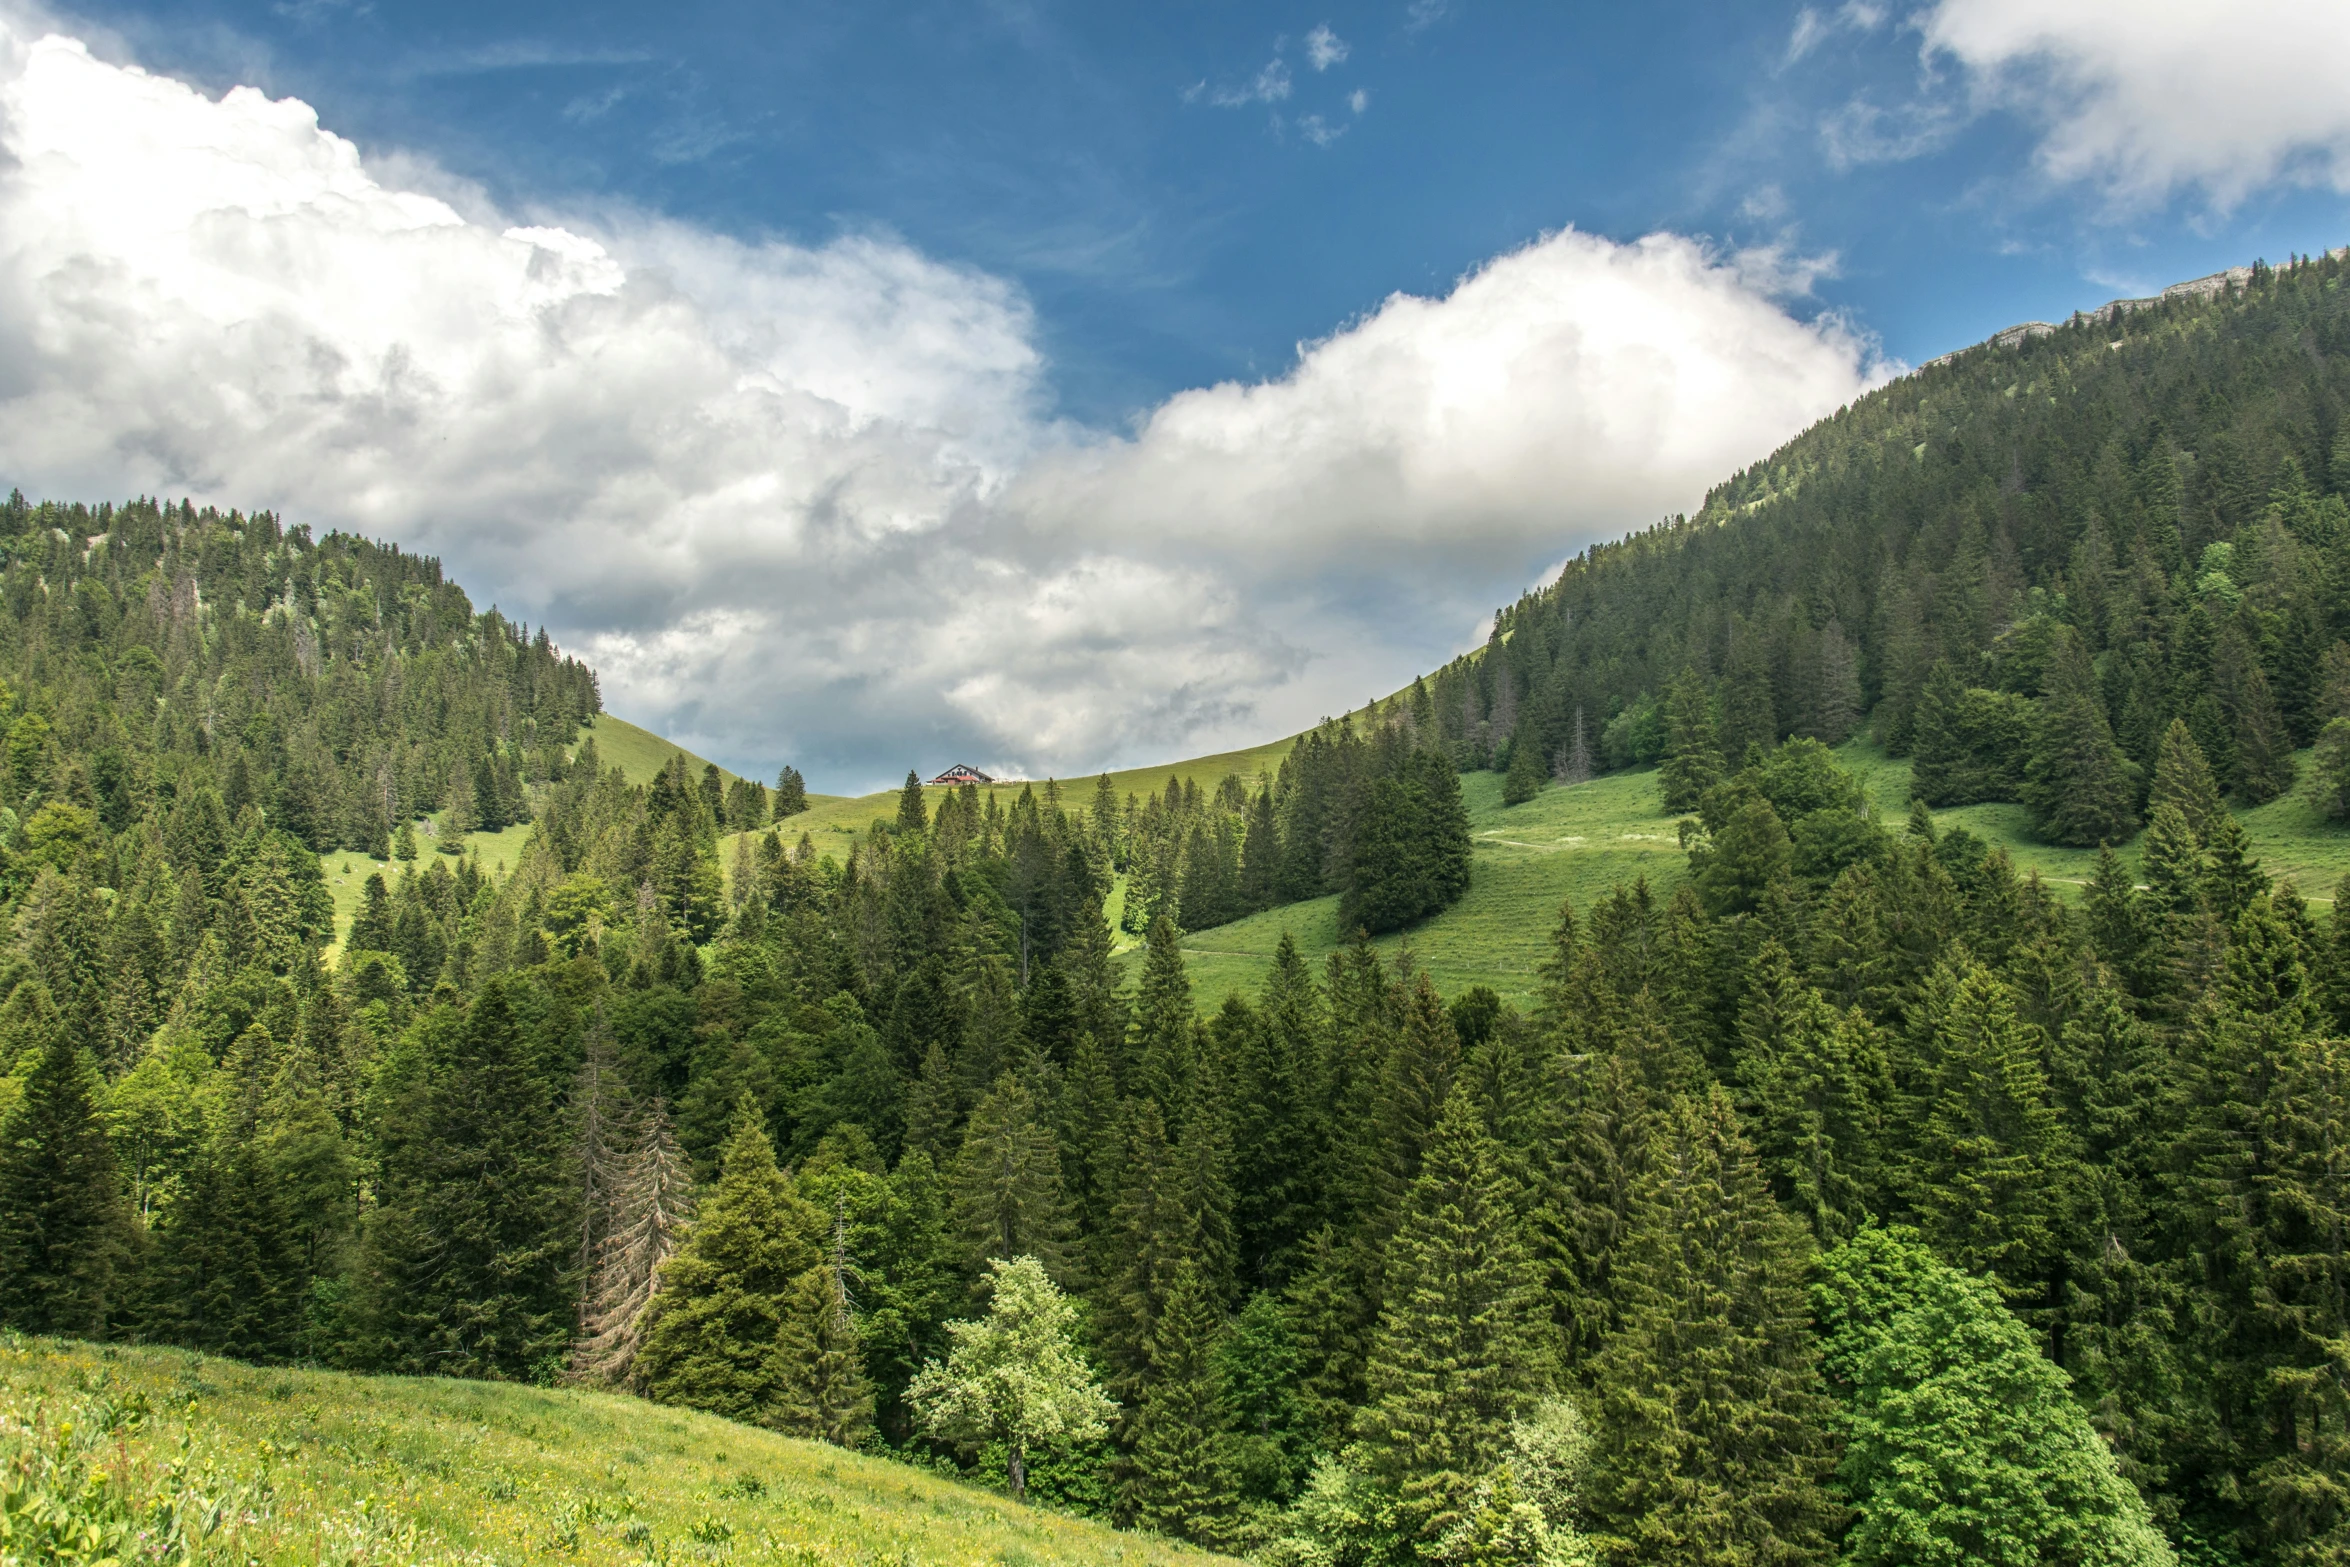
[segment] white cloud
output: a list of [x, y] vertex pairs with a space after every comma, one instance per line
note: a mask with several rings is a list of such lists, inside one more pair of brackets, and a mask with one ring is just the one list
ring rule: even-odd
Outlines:
[[1358, 116], [1364, 113], [1367, 109], [1370, 98], [1367, 89], [1357, 88], [1349, 94], [1347, 101], [1351, 111]]
[[2194, 189], [2223, 209], [2260, 186], [2282, 182], [2350, 188], [2350, 7], [2339, 0], [2274, 0], [2253, 9], [2189, 0], [1940, 0], [1922, 19], [1926, 50], [1964, 65], [1977, 103], [2017, 109], [2043, 128], [2036, 164], [2051, 181], [2102, 185], [2118, 208], [2137, 208]]
[[1319, 147], [1328, 147], [1342, 137], [1348, 127], [1343, 124], [1332, 124], [1319, 114], [1310, 113], [1299, 118], [1298, 125], [1301, 133]]
[[[1256, 104], [1272, 104], [1288, 99], [1292, 90], [1292, 79], [1288, 65], [1277, 56], [1244, 83], [1221, 86], [1206, 91], [1207, 101], [1218, 107], [1238, 108]], [[1186, 101], [1196, 100], [1203, 85], [1186, 90]]]
[[300, 103], [238, 89], [223, 98], [0, 28], [0, 474], [51, 496], [184, 495], [377, 534], [448, 557], [457, 578], [595, 660], [613, 708], [749, 768], [796, 760], [822, 784], [871, 785], [943, 756], [1060, 772], [1270, 736], [1410, 677], [1545, 560], [1695, 502], [1706, 484], [1862, 390], [1874, 372], [1864, 346], [1833, 323], [1802, 324], [1773, 302], [1798, 263], [1722, 257], [1666, 235], [1626, 245], [1566, 232], [1497, 259], [1438, 299], [1399, 295], [1316, 344], [1280, 379], [1181, 393], [1126, 438], [1053, 426], [1038, 413], [1046, 369], [1026, 300], [1003, 280], [927, 257], [883, 234], [810, 245], [733, 240], [638, 214], [510, 214], [422, 165], [363, 158]]
[[1325, 23], [1317, 26], [1308, 33], [1305, 40], [1308, 61], [1316, 72], [1325, 71], [1348, 58], [1351, 47]]

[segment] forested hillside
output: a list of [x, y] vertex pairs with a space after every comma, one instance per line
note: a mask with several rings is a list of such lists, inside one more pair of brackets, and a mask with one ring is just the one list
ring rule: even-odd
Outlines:
[[[2265, 873], [2227, 802], [2329, 777], [2349, 536], [2336, 416], [2350, 328], [2331, 261], [1939, 365], [1878, 392], [1716, 493], [1701, 516], [1592, 553], [1503, 617], [1492, 644], [1374, 711], [1315, 731], [1259, 783], [904, 794], [840, 855], [822, 854], [760, 786], [674, 760], [640, 783], [596, 758], [591, 677], [391, 551], [171, 508], [10, 510], [6, 602], [8, 955], [0, 1001], [0, 1322], [360, 1371], [584, 1383], [962, 1471], [1043, 1502], [1302, 1567], [1416, 1563], [2320, 1563], [2350, 1556], [2349, 925]], [[1357, 940], [1313, 965], [1284, 939], [1252, 993], [1198, 1008], [1178, 923], [1334, 897], [1357, 929], [1424, 917], [1469, 877], [1459, 767], [1504, 766], [1514, 795], [1637, 761], [1685, 821], [1670, 891], [1637, 880], [1508, 932], [1537, 972], [1523, 1009]], [[1925, 807], [1882, 819], [1832, 746], [1868, 723], [1908, 757], [1921, 797], [2020, 798], [2093, 869], [2075, 901]], [[350, 843], [384, 855], [331, 962], [312, 851]], [[529, 817], [511, 872], [483, 873], [462, 833]], [[1111, 962], [1118, 876], [1147, 940], [1131, 987]]]
[[[1756, 744], [1798, 734], [1835, 744], [1869, 721], [1895, 755], [1916, 755], [1921, 796], [1937, 805], [2001, 798], [2031, 802], [2050, 842], [2093, 846], [2137, 831], [2164, 731], [2184, 720], [2228, 795], [2256, 804], [2295, 786], [2291, 756], [2350, 708], [2350, 304], [2342, 256], [2254, 271], [2243, 288], [2077, 318], [2048, 336], [1970, 350], [1874, 392], [1710, 492], [1700, 513], [1577, 557], [1557, 581], [1501, 614], [1487, 649], [1431, 676], [1413, 704], [1466, 765], [1507, 765], [1525, 793], [1550, 774], [1671, 760], [1665, 789], [1678, 810]], [[2339, 815], [2350, 751], [2350, 729], [2323, 747], [2309, 786]]]

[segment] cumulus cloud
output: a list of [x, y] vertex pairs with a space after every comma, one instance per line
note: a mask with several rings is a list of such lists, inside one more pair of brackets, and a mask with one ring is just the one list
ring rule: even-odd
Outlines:
[[1038, 328], [1015, 286], [871, 233], [814, 245], [730, 239], [632, 212], [506, 214], [429, 169], [363, 157], [300, 103], [239, 89], [216, 101], [172, 80], [103, 61], [69, 38], [0, 33], [0, 475], [48, 495], [186, 494], [392, 538], [446, 556], [458, 578], [597, 662], [611, 706], [750, 770], [795, 760], [821, 784], [865, 787], [940, 758], [1060, 773], [1270, 736], [1394, 684], [1455, 648], [1478, 616], [1577, 545], [1694, 504], [1706, 484], [1860, 391], [1877, 372], [1864, 345], [1832, 321], [1799, 322], [1774, 295], [1801, 266], [1722, 256], [1670, 235], [1624, 245], [1568, 231], [1494, 260], [1438, 298], [1399, 295], [1314, 344], [1278, 379], [1184, 392], [1125, 435], [1069, 429], [1044, 419]]
[[1306, 35], [1305, 42], [1308, 61], [1316, 72], [1327, 71], [1331, 66], [1344, 62], [1349, 56], [1350, 46], [1325, 23], [1318, 25]]
[[1976, 103], [2018, 110], [2043, 128], [2036, 164], [2051, 181], [2101, 184], [2120, 208], [2137, 208], [2195, 189], [2223, 209], [2271, 182], [2294, 182], [2350, 192], [2350, 64], [2350, 7], [2337, 0], [2275, 0], [2254, 10], [2190, 0], [2081, 0], [2054, 6], [2039, 0], [1940, 0], [1922, 18], [1926, 51], [1963, 65]]

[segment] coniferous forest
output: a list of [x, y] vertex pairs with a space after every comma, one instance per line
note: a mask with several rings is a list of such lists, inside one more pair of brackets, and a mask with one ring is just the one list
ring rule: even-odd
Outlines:
[[[0, 892], [0, 1321], [22, 1331], [174, 1343], [251, 1361], [599, 1386], [970, 1473], [1032, 1499], [1283, 1563], [2279, 1563], [2350, 1560], [2350, 925], [2264, 872], [2230, 809], [2298, 789], [2334, 817], [2350, 791], [2350, 302], [2333, 259], [1932, 365], [1869, 396], [1714, 491], [1699, 515], [1590, 552], [1499, 618], [1493, 641], [1355, 723], [1302, 736], [1278, 779], [1150, 800], [908, 791], [842, 862], [794, 840], [797, 772], [776, 793], [673, 766], [637, 784], [596, 757], [594, 676], [395, 549], [181, 504], [0, 511]], [[1365, 939], [1313, 966], [1285, 942], [1252, 998], [1195, 1006], [1178, 933], [1335, 892], [1347, 929], [1403, 929], [1458, 897], [1471, 872], [1458, 772], [1501, 769], [1511, 792], [1646, 765], [1683, 826], [1686, 878], [1623, 887], [1522, 937], [1543, 966], [1530, 1012], [1476, 988], [1453, 996]], [[2086, 888], [2052, 888], [1928, 807], [2020, 800], [2049, 841], [2106, 848]], [[1865, 729], [1914, 768], [1908, 820], [1879, 821], [1830, 748]], [[339, 943], [318, 852], [345, 847], [379, 862]], [[511, 870], [484, 873], [464, 833], [530, 824]], [[1113, 890], [1139, 960], [1114, 962]]]

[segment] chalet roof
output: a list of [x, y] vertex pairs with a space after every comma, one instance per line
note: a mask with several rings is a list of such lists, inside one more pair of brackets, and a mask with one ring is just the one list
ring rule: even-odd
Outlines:
[[991, 776], [966, 764], [956, 764], [928, 781], [933, 786], [958, 785], [966, 782], [980, 784], [995, 782]]

